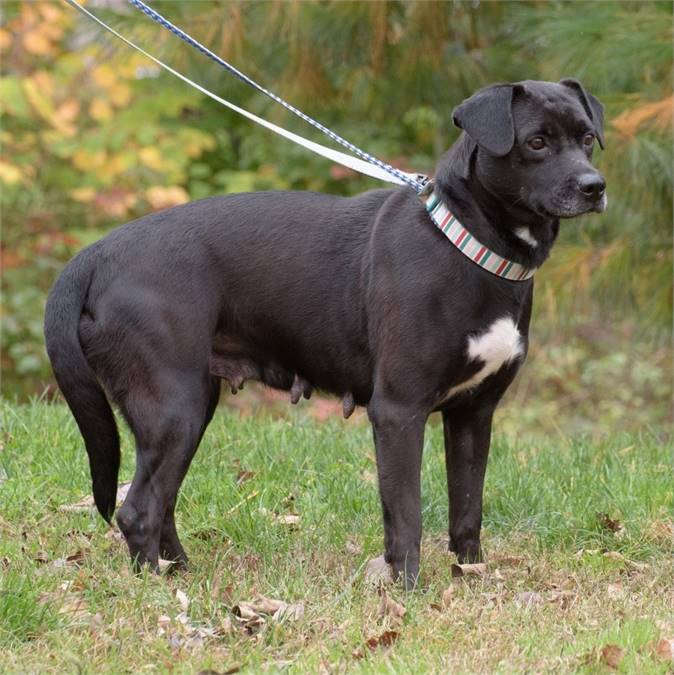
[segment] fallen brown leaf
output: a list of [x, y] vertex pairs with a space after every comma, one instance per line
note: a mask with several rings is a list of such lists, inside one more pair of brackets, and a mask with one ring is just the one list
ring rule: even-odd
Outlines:
[[617, 645], [611, 644], [607, 644], [600, 650], [600, 662], [601, 662], [613, 669], [617, 669], [625, 654], [625, 651]]
[[245, 482], [253, 478], [256, 474], [255, 472], [248, 470], [242, 470], [237, 473], [236, 479], [236, 485], [239, 486]]
[[[76, 512], [89, 511], [95, 509], [95, 504], [93, 496], [87, 496], [79, 501], [71, 504], [62, 505], [58, 507], [59, 511], [66, 512]], [[125, 499], [131, 486], [129, 481], [118, 486], [116, 501], [117, 506], [121, 505]]]
[[388, 593], [382, 587], [379, 592], [380, 598], [379, 608], [378, 612], [380, 617], [390, 617], [395, 622], [401, 622], [406, 613], [406, 608], [401, 604], [397, 602], [387, 594]]
[[674, 637], [672, 638], [663, 638], [658, 641], [655, 646], [655, 653], [657, 657], [661, 659], [670, 661], [674, 661]]
[[601, 527], [614, 533], [618, 531], [623, 528], [622, 523], [617, 519], [612, 519], [607, 513], [599, 512], [597, 514], [597, 518]]
[[376, 636], [373, 636], [366, 640], [366, 644], [371, 650], [375, 650], [376, 648], [381, 646], [386, 648], [391, 646], [399, 636], [399, 632], [395, 630], [387, 630]]
[[455, 590], [454, 586], [450, 586], [442, 592], [442, 607], [447, 608], [452, 604], [454, 597]]
[[275, 519], [281, 524], [290, 525], [295, 525], [299, 524], [300, 520], [300, 515], [296, 514], [284, 514], [280, 515], [276, 515]]
[[454, 562], [451, 566], [451, 577], [458, 578], [466, 576], [485, 576], [487, 571], [487, 567], [486, 563], [460, 564]]
[[187, 612], [189, 608], [190, 601], [187, 595], [181, 589], [176, 589], [175, 596], [179, 603], [183, 612]]
[[288, 603], [281, 600], [269, 598], [257, 593], [251, 601], [243, 601], [236, 604], [231, 609], [239, 621], [248, 629], [254, 628], [266, 622], [265, 615], [270, 616], [273, 621], [278, 622], [287, 620], [294, 621], [300, 619], [304, 613], [304, 603]]

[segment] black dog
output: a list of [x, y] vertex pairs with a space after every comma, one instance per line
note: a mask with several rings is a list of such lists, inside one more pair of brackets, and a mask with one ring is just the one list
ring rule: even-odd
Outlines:
[[[417, 580], [421, 534], [420, 469], [425, 422], [432, 411], [443, 412], [450, 511], [450, 547], [461, 561], [479, 561], [482, 493], [494, 409], [526, 356], [534, 281], [502, 278], [473, 262], [436, 227], [418, 196], [409, 188], [374, 190], [350, 199], [312, 193], [257, 193], [216, 197], [163, 211], [125, 225], [77, 255], [64, 270], [48, 297], [45, 322], [46, 345], [56, 378], [85, 439], [97, 508], [108, 521], [113, 514], [120, 455], [118, 434], [107, 396], [118, 405], [136, 438], [137, 466], [133, 484], [116, 518], [135, 562], [158, 566], [158, 556], [184, 563], [187, 557], [177, 537], [174, 514], [177, 492], [219, 399], [221, 378], [235, 390], [250, 378], [289, 392], [294, 402], [315, 388], [343, 397], [346, 417], [355, 404], [366, 407], [373, 426], [385, 533], [385, 560], [411, 584]], [[573, 79], [558, 84], [532, 81], [486, 87], [454, 109], [454, 122], [465, 132], [439, 163], [434, 184], [435, 195], [492, 254], [532, 270], [544, 262], [557, 235], [560, 219], [605, 209], [604, 178], [589, 164], [595, 139], [603, 148], [602, 105]]]

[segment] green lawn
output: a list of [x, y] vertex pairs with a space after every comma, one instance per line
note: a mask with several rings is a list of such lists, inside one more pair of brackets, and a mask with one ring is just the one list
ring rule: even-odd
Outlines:
[[[384, 672], [388, 673], [555, 672], [608, 672], [610, 662], [622, 673], [671, 673], [674, 663], [655, 653], [674, 637], [674, 488], [671, 447], [654, 433], [593, 439], [495, 437], [486, 484], [484, 542], [489, 565], [483, 576], [452, 579], [446, 546], [447, 506], [440, 427], [428, 426], [423, 474], [424, 534], [421, 589], [406, 595], [394, 585], [387, 595], [407, 608], [402, 620], [379, 609], [386, 601], [364, 581], [365, 563], [381, 553], [382, 533], [370, 431], [363, 419], [315, 421], [304, 408], [281, 419], [218, 411], [185, 481], [178, 507], [178, 530], [191, 559], [191, 571], [170, 576], [132, 575], [123, 541], [92, 511], [63, 511], [89, 494], [88, 468], [81, 438], [66, 407], [42, 403], [20, 406], [4, 403], [0, 467], [0, 672], [237, 672]], [[275, 619], [263, 613], [244, 624], [231, 608], [258, 595], [304, 606]], [[124, 435], [122, 481], [131, 479], [133, 451]]]

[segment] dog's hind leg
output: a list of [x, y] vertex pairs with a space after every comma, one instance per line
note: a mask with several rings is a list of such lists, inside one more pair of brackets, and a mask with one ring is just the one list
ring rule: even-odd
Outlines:
[[[178, 567], [186, 567], [188, 560], [187, 556], [179, 540], [176, 528], [175, 519], [175, 508], [177, 496], [177, 489], [176, 494], [167, 506], [161, 531], [160, 540], [160, 557], [166, 560], [173, 561]], [[202, 431], [202, 437], [204, 431], [212, 419], [219, 400], [221, 388], [221, 380], [217, 377], [211, 376], [211, 390]], [[201, 439], [201, 435], [197, 445]]]
[[[133, 398], [125, 403], [124, 411], [136, 439], [136, 471], [127, 498], [117, 514], [117, 521], [124, 536], [136, 568], [147, 563], [157, 571], [161, 538], [167, 513], [174, 507], [177, 493], [214, 408], [213, 379], [208, 372], [163, 371], [160, 383], [148, 382], [134, 390]], [[174, 526], [169, 525], [169, 538], [165, 543], [172, 544], [175, 550], [165, 551], [173, 556], [182, 551]]]

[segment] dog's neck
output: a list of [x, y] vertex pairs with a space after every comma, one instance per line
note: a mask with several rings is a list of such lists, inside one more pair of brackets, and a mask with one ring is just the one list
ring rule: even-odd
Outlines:
[[475, 170], [475, 159], [474, 144], [463, 135], [446, 155], [435, 178], [435, 190], [468, 231], [483, 244], [501, 256], [530, 268], [537, 268], [547, 259], [558, 234], [559, 219], [548, 219], [516, 205], [510, 205], [489, 191], [480, 181]]

